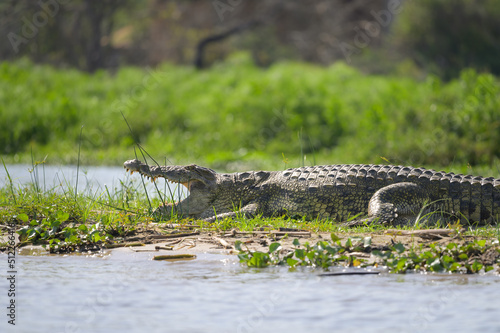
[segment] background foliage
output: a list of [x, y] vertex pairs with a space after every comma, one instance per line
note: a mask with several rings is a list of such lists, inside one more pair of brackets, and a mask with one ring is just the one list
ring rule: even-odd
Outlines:
[[[190, 66], [163, 65], [156, 69], [122, 68], [114, 75], [104, 71], [89, 74], [75, 70], [58, 70], [48, 66], [33, 65], [30, 61], [5, 62], [0, 65], [0, 150], [14, 161], [16, 157], [29, 161], [32, 149], [39, 156], [49, 155], [51, 161], [76, 162], [81, 126], [83, 125], [82, 149], [83, 163], [119, 164], [133, 155], [134, 142], [140, 142], [155, 158], [164, 157], [175, 163], [194, 162], [221, 168], [239, 168], [241, 163], [251, 167], [266, 167], [266, 159], [275, 166], [282, 165], [283, 156], [291, 158], [291, 166], [297, 166], [301, 154], [306, 155], [307, 163], [383, 162], [381, 156], [393, 163], [445, 166], [455, 163], [465, 165], [494, 165], [500, 155], [500, 116], [499, 81], [490, 74], [479, 74], [472, 70], [464, 70], [458, 78], [445, 83], [433, 75], [422, 81], [399, 76], [364, 75], [357, 70], [340, 62], [326, 68], [297, 62], [282, 62], [265, 69], [257, 68], [246, 54], [240, 54], [201, 73]], [[131, 134], [122, 114], [131, 126]]]

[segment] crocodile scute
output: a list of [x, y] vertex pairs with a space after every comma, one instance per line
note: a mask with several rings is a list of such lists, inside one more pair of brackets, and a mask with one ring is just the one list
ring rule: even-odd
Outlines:
[[314, 219], [330, 219], [352, 225], [375, 223], [395, 225], [406, 225], [421, 221], [436, 222], [441, 221], [480, 225], [500, 223], [500, 179], [450, 173], [407, 166], [353, 164], [313, 166], [276, 171], [252, 171], [237, 173], [218, 173], [210, 169], [195, 165], [179, 166], [150, 166], [138, 160], [130, 160], [123, 163], [126, 169], [154, 179], [161, 177], [173, 182], [185, 185], [191, 194], [179, 203], [171, 203], [160, 206], [158, 212], [213, 222], [217, 219], [255, 216], [270, 217], [287, 216]]

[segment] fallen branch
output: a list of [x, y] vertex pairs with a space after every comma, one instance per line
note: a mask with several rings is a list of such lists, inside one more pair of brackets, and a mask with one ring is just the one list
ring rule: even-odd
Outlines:
[[311, 237], [311, 232], [307, 231], [286, 231], [289, 230], [297, 230], [299, 229], [294, 229], [280, 228], [280, 230], [262, 231], [238, 231], [234, 229], [229, 233], [223, 235], [223, 237], [235, 237], [238, 235], [266, 235], [283, 236], [287, 235], [293, 237]]
[[161, 255], [155, 256], [154, 255], [153, 260], [178, 260], [195, 259], [196, 257], [196, 255], [188, 254], [177, 254], [173, 255]]
[[454, 229], [436, 229], [414, 230], [415, 231], [407, 230], [390, 229], [383, 232], [386, 234], [400, 236], [417, 236], [422, 238], [431, 239], [449, 237], [453, 236], [459, 232], [464, 231], [462, 229], [458, 231]]
[[155, 250], [159, 251], [160, 250], [173, 250], [173, 247], [169, 246], [163, 246], [165, 247], [159, 246], [155, 246]]
[[283, 236], [287, 235], [291, 237], [311, 237], [311, 232], [305, 231], [272, 231], [270, 232], [272, 235], [279, 236]]

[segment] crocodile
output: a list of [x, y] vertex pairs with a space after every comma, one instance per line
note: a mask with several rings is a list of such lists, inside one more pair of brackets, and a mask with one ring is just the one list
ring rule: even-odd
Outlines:
[[124, 162], [124, 167], [132, 173], [136, 171], [152, 180], [162, 177], [171, 182], [183, 184], [189, 191], [189, 195], [180, 202], [162, 204], [156, 211], [163, 214], [176, 213], [178, 217], [200, 219], [211, 222], [218, 219], [255, 216], [270, 217], [287, 216], [314, 219], [330, 219], [350, 225], [377, 223], [393, 225], [406, 225], [426, 220], [434, 223], [439, 220], [479, 225], [500, 223], [500, 179], [451, 173], [407, 166], [354, 164], [313, 166], [289, 169], [282, 171], [253, 171], [234, 173], [218, 173], [211, 169], [195, 165], [175, 166], [151, 166], [135, 159]]

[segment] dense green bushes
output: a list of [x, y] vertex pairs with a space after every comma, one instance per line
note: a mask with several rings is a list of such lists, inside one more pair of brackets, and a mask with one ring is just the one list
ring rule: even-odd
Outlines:
[[[124, 159], [132, 157], [134, 141], [138, 141], [157, 159], [167, 158], [174, 163], [194, 162], [223, 168], [232, 162], [246, 163], [256, 167], [282, 167], [283, 154], [290, 159], [290, 166], [297, 166], [301, 152], [308, 156], [306, 163], [382, 162], [381, 156], [394, 163], [445, 166], [451, 163], [478, 165], [492, 165], [500, 156], [500, 83], [493, 76], [464, 70], [458, 79], [445, 83], [432, 76], [421, 82], [402, 77], [365, 76], [340, 62], [327, 68], [297, 63], [279, 63], [265, 70], [255, 68], [245, 56], [239, 55], [229, 61], [202, 72], [186, 67], [164, 65], [154, 70], [123, 68], [115, 74], [100, 72], [91, 75], [73, 70], [58, 70], [45, 66], [36, 66], [26, 61], [0, 64], [0, 151], [8, 161], [28, 160], [31, 149], [39, 156], [49, 155], [49, 161], [76, 162], [80, 128], [83, 124], [82, 162], [116, 164]], [[121, 114], [125, 115], [133, 131], [132, 136]]]

